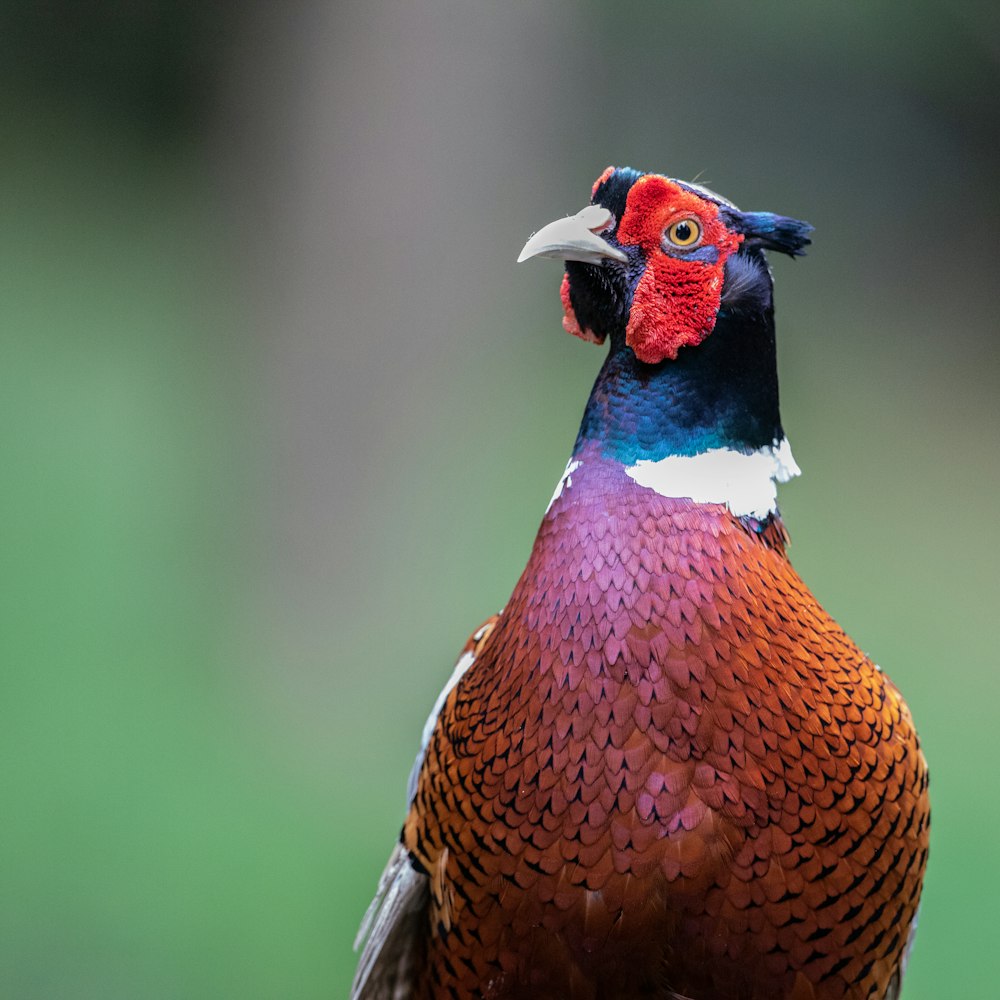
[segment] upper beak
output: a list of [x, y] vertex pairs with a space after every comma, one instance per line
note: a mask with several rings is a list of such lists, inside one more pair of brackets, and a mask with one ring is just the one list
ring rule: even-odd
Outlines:
[[528, 240], [517, 259], [518, 264], [533, 257], [543, 257], [597, 264], [606, 258], [626, 263], [629, 259], [622, 251], [612, 246], [596, 233], [607, 228], [614, 218], [609, 210], [599, 205], [590, 205], [574, 216], [561, 219], [551, 223], [536, 233]]

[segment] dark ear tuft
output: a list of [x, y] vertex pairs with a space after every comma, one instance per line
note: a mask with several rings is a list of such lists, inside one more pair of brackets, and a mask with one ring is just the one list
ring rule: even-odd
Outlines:
[[731, 213], [734, 228], [745, 235], [747, 242], [765, 249], [781, 252], [793, 257], [804, 255], [806, 246], [812, 244], [809, 235], [814, 229], [809, 223], [771, 213], [740, 212], [735, 211]]
[[772, 286], [771, 277], [760, 253], [751, 254], [736, 253], [727, 258], [724, 267], [724, 281], [721, 296], [721, 305], [726, 309], [759, 313], [771, 306]]

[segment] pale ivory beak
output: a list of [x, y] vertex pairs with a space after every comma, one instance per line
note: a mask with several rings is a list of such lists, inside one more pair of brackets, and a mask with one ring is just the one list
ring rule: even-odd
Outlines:
[[590, 205], [574, 216], [561, 219], [551, 223], [536, 233], [528, 240], [517, 259], [518, 264], [534, 257], [543, 257], [597, 264], [608, 258], [625, 264], [629, 259], [622, 251], [613, 247], [598, 235], [599, 231], [605, 230], [613, 220], [612, 212], [600, 205]]

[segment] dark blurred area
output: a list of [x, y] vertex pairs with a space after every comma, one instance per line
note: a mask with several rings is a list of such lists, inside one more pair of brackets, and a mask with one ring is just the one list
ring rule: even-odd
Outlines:
[[5, 3], [0, 10], [0, 57], [9, 86], [67, 110], [90, 111], [106, 117], [108, 125], [125, 130], [159, 145], [208, 130], [233, 40], [232, 30], [242, 5], [220, 2], [209, 4], [172, 0], [129, 2], [72, 3], [39, 1], [30, 3]]
[[3, 428], [0, 731], [0, 845], [0, 995], [21, 998], [327, 997], [345, 995], [354, 962], [349, 945], [404, 816], [405, 781], [425, 717], [469, 632], [507, 599], [567, 455], [601, 354], [560, 333], [559, 267], [513, 265], [527, 235], [584, 204], [593, 180], [609, 162], [699, 179], [744, 207], [809, 218], [817, 232], [804, 261], [775, 260], [784, 423], [805, 476], [781, 490], [794, 563], [825, 605], [907, 694], [932, 767], [933, 856], [905, 998], [994, 997], [997, 970], [990, 941], [998, 806], [989, 775], [1000, 687], [991, 632], [997, 611], [998, 349], [993, 245], [1000, 222], [1000, 16], [992, 5], [911, 5], [578, 4], [173, 2], [0, 5], [0, 247], [0, 424]]

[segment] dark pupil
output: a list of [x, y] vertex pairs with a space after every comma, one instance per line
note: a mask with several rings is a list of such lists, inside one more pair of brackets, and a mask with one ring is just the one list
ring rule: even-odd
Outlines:
[[692, 232], [690, 224], [686, 222], [683, 222], [678, 224], [675, 230], [676, 239], [680, 242], [686, 242], [691, 238]]

